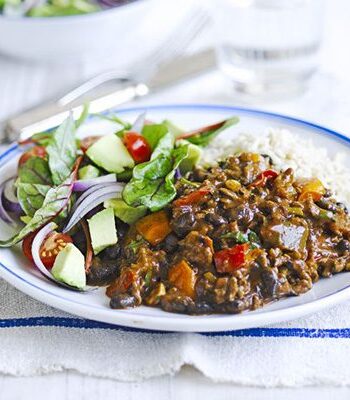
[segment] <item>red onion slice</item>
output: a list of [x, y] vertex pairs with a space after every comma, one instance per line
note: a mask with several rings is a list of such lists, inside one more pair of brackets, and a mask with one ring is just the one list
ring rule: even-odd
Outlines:
[[58, 227], [54, 222], [50, 222], [50, 223], [46, 225], [38, 232], [33, 241], [31, 250], [32, 252], [33, 260], [36, 266], [43, 275], [52, 282], [70, 290], [81, 292], [89, 292], [98, 288], [86, 288], [82, 289], [71, 286], [60, 281], [55, 278], [47, 269], [43, 263], [40, 257], [40, 248], [46, 237], [53, 231]]
[[91, 193], [95, 193], [96, 191], [101, 189], [104, 188], [113, 186], [117, 187], [117, 184], [121, 191], [122, 191], [125, 185], [124, 183], [106, 183], [104, 184], [100, 184], [93, 186], [82, 193], [76, 202], [73, 206], [71, 210], [70, 214], [73, 214], [74, 212], [84, 199], [90, 195]]
[[63, 231], [65, 233], [72, 229], [86, 214], [100, 204], [107, 200], [111, 198], [121, 198], [121, 193], [123, 189], [119, 184], [114, 184], [113, 186], [109, 186], [101, 188], [91, 193], [86, 197], [82, 200], [72, 213], [69, 221]]
[[7, 211], [12, 212], [18, 216], [22, 215], [22, 209], [17, 198], [15, 191], [15, 178], [11, 178], [4, 182], [4, 189], [2, 195], [3, 206]]
[[6, 223], [10, 225], [15, 226], [17, 225], [17, 223], [7, 211], [4, 206], [3, 201], [4, 197], [4, 193], [5, 185], [7, 181], [4, 181], [0, 186], [0, 218]]
[[109, 174], [103, 176], [91, 179], [79, 180], [77, 180], [74, 184], [74, 189], [72, 189], [76, 192], [80, 192], [85, 191], [90, 188], [99, 184], [106, 183], [113, 183], [117, 182], [117, 178], [116, 174]]
[[36, 266], [42, 274], [51, 280], [56, 281], [52, 274], [49, 272], [42, 262], [41, 258], [40, 257], [40, 248], [42, 244], [45, 239], [51, 232], [57, 228], [57, 225], [53, 222], [51, 222], [43, 227], [37, 234], [34, 239], [32, 243], [32, 250], [31, 248], [33, 260]]
[[179, 168], [176, 168], [175, 172], [174, 177], [176, 180], [181, 178], [182, 176], [181, 172]]

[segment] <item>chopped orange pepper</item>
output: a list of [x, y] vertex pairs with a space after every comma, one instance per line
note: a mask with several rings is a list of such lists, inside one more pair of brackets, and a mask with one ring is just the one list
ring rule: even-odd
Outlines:
[[184, 294], [189, 297], [194, 298], [195, 294], [195, 290], [196, 274], [190, 266], [184, 259], [177, 264], [171, 267], [168, 273], [168, 280]]
[[302, 186], [302, 190], [299, 196], [298, 200], [301, 201], [305, 200], [310, 196], [312, 197], [314, 201], [317, 201], [321, 199], [325, 192], [325, 188], [320, 180], [316, 178], [315, 178], [308, 181]]
[[171, 230], [168, 217], [165, 211], [160, 211], [148, 215], [139, 220], [136, 224], [136, 229], [151, 245], [156, 245], [163, 241], [167, 235], [171, 232]]

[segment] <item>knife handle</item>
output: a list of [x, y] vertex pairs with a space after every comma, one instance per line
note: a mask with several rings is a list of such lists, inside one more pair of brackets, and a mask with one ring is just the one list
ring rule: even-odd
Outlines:
[[[147, 94], [149, 90], [145, 84], [136, 82], [129, 78], [124, 78], [120, 71], [111, 71], [99, 75], [85, 82], [55, 101], [48, 102], [31, 108], [17, 115], [6, 120], [4, 124], [3, 134], [0, 139], [3, 143], [26, 139], [35, 133], [45, 131], [53, 128], [59, 125], [68, 115], [71, 110], [75, 119], [79, 118], [83, 110], [84, 104], [89, 103], [89, 113], [96, 113], [101, 112], [139, 97]], [[102, 85], [110, 82], [114, 81], [113, 89], [103, 91], [103, 95], [96, 93], [97, 89]]]

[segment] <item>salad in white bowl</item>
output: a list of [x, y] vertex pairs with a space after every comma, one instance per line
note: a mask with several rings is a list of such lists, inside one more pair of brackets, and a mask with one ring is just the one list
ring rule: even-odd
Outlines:
[[[7, 40], [0, 40], [0, 52], [16, 58], [27, 59], [38, 61], [49, 61], [61, 64], [89, 57], [93, 59], [100, 55], [107, 57], [111, 54], [121, 53], [124, 49], [135, 46], [146, 35], [144, 23], [148, 12], [152, 12], [155, 0], [63, 0], [0, 0], [0, 37]], [[130, 32], [130, 20], [133, 24], [133, 30]]]
[[30, 17], [54, 17], [67, 16], [91, 13], [114, 7], [121, 6], [135, 1], [137, 0], [0, 0], [0, 10], [3, 15], [11, 17], [21, 17], [25, 16]]

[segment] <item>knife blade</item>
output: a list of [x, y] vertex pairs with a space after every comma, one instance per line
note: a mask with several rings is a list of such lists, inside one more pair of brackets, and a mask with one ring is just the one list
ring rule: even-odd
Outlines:
[[3, 134], [1, 138], [1, 142], [9, 142], [20, 139], [26, 139], [35, 133], [51, 129], [57, 126], [66, 118], [71, 109], [75, 118], [79, 118], [84, 106], [88, 101], [90, 113], [97, 113], [106, 111], [117, 106], [158, 91], [196, 76], [215, 68], [215, 55], [213, 49], [208, 49], [186, 56], [182, 57], [160, 66], [155, 73], [147, 79], [138, 79], [122, 71], [111, 71], [97, 76], [84, 83], [58, 99], [41, 104], [9, 118], [3, 122]]

